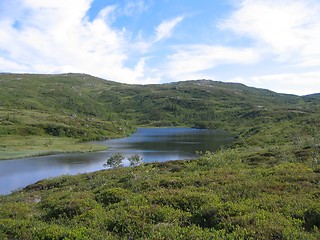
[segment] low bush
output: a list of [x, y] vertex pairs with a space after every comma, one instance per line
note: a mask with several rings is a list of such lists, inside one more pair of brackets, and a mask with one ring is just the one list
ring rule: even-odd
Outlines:
[[47, 197], [41, 201], [41, 206], [45, 213], [43, 218], [47, 221], [54, 219], [64, 218], [71, 219], [75, 216], [80, 215], [96, 207], [98, 204], [93, 198], [93, 194], [86, 192], [73, 192], [63, 191]]

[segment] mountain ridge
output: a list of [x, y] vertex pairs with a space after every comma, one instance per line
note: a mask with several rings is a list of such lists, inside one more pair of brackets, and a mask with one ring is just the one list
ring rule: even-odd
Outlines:
[[70, 77], [87, 77], [111, 82], [120, 84], [136, 86], [145, 86], [173, 84], [185, 82], [214, 83], [228, 84], [232, 84], [255, 89], [270, 91], [271, 92], [282, 95], [294, 96], [298, 96], [302, 97], [307, 96], [320, 95], [320, 93], [315, 93], [303, 95], [299, 95], [287, 93], [282, 93], [276, 92], [266, 88], [259, 88], [251, 86], [249, 86], [243, 83], [233, 82], [226, 82], [217, 80], [207, 79], [193, 79], [174, 81], [170, 82], [158, 83], [145, 84], [141, 84], [133, 83], [135, 84], [126, 83], [115, 81], [112, 80], [99, 77], [85, 73], [81, 73], [69, 72], [64, 73], [48, 74], [43, 73], [39, 74], [35, 73], [18, 73], [4, 72], [0, 72], [0, 77], [1, 75], [5, 75], [30, 76], [45, 76], [49, 77], [53, 76]]

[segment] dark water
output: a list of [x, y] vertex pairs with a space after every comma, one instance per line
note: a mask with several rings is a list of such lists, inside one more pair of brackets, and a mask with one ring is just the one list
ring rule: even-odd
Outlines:
[[[230, 144], [233, 140], [233, 136], [223, 131], [217, 130], [208, 130], [184, 128], [139, 128], [136, 133], [127, 138], [107, 140], [102, 142], [95, 142], [98, 144], [103, 144], [109, 146], [108, 150], [100, 152], [88, 153], [63, 154], [48, 156], [28, 158], [12, 160], [0, 160], [0, 194], [6, 194], [42, 179], [64, 175], [72, 175], [87, 172], [91, 172], [104, 169], [103, 165], [109, 157], [116, 153], [122, 153], [126, 158], [134, 154], [138, 154], [142, 157], [144, 162], [164, 161], [173, 160], [191, 159], [196, 157], [196, 151], [214, 151], [220, 147]], [[124, 165], [129, 164], [125, 159]]]

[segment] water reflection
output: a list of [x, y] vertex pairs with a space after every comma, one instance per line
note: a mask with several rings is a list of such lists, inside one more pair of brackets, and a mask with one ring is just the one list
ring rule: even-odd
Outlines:
[[63, 154], [48, 156], [11, 160], [4, 160], [0, 161], [0, 194], [7, 194], [14, 190], [24, 187], [41, 179], [53, 177], [61, 175], [70, 175], [87, 172], [91, 172], [104, 169], [103, 165], [109, 157], [118, 152], [122, 153], [126, 158], [134, 154], [138, 154], [143, 158], [144, 162], [165, 161], [172, 160], [191, 159], [196, 157], [195, 151], [214, 151], [222, 145], [230, 144], [233, 140], [232, 136], [223, 131], [215, 130], [205, 130], [185, 128], [140, 128], [132, 136], [125, 138], [108, 140], [95, 143], [110, 146], [107, 151], [91, 153], [85, 153]]

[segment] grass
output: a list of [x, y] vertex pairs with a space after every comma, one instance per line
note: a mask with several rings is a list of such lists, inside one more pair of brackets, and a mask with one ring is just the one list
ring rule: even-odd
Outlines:
[[44, 136], [13, 136], [0, 136], [0, 159], [11, 159], [29, 157], [34, 156], [54, 154], [58, 153], [77, 152], [84, 152], [99, 151], [104, 150], [107, 148], [104, 146], [82, 142], [76, 139], [71, 138], [67, 138]]
[[318, 199], [320, 192], [319, 183], [320, 179], [319, 166], [309, 163], [299, 163], [289, 158], [276, 164], [254, 166], [246, 161], [251, 156], [244, 149], [227, 149], [214, 154], [208, 153], [198, 160], [148, 164], [133, 168], [123, 168], [73, 176], [64, 176], [48, 180], [44, 180], [29, 186], [24, 190], [0, 198], [1, 204], [0, 234], [5, 239], [42, 239], [46, 238], [65, 239], [187, 239], [319, 239], [320, 235], [319, 227], [320, 207]]
[[[4, 87], [0, 89], [0, 140], [1, 152], [36, 151], [43, 147], [46, 151], [54, 151], [68, 145], [77, 149], [84, 144], [77, 141], [129, 135], [137, 126], [190, 126], [225, 129], [237, 134], [237, 141], [232, 147], [213, 153], [207, 152], [197, 160], [144, 164], [137, 167], [120, 168], [73, 176], [64, 176], [40, 181], [7, 196], [0, 196], [0, 239], [294, 239], [320, 239], [320, 119], [320, 101], [317, 95], [303, 97], [279, 94], [265, 90], [250, 88], [240, 84], [231, 84], [207, 81], [191, 81], [169, 84], [144, 86], [120, 84], [100, 80], [87, 75], [72, 74], [62, 75], [5, 75], [0, 75], [0, 82]], [[47, 150], [45, 144], [52, 148]]]
[[[240, 84], [215, 82], [211, 81], [190, 81], [158, 85], [127, 85], [104, 80], [83, 74], [38, 75], [30, 74], [0, 74], [0, 142], [2, 154], [1, 158], [10, 158], [14, 157], [8, 150], [20, 151], [19, 156], [39, 154], [43, 152], [60, 151], [60, 147], [56, 149], [43, 149], [42, 140], [32, 148], [23, 140], [24, 136], [36, 136], [40, 139], [50, 137], [58, 137], [76, 139], [80, 141], [97, 140], [127, 136], [133, 132], [137, 126], [182, 126], [225, 129], [238, 134], [247, 130], [249, 125], [255, 126], [261, 124], [262, 119], [266, 125], [274, 115], [278, 117], [292, 115], [307, 115], [314, 112], [318, 102], [313, 96], [305, 99], [297, 96], [279, 94], [260, 89], [250, 88]], [[14, 149], [5, 138], [12, 136], [21, 136], [19, 149]], [[75, 144], [71, 143], [69, 149], [61, 149], [65, 151], [73, 151]]]
[[72, 176], [64, 176], [40, 181], [10, 195], [0, 197], [0, 235], [2, 239], [218, 239], [320, 239], [320, 165], [319, 131], [319, 121], [316, 114], [308, 117], [298, 116], [251, 127], [243, 128], [236, 143], [232, 148], [224, 149], [214, 153], [206, 152], [197, 160], [177, 161], [161, 163], [146, 164], [135, 167], [119, 168]]

